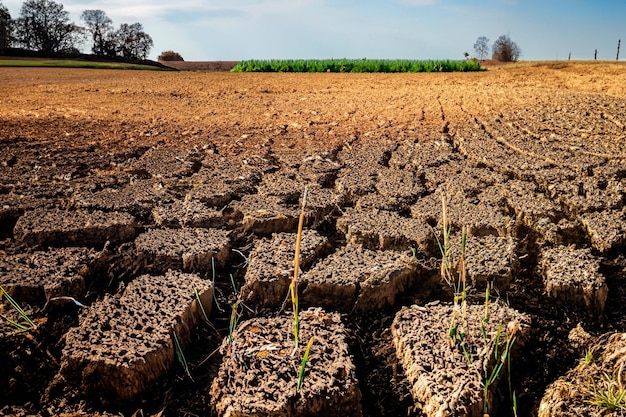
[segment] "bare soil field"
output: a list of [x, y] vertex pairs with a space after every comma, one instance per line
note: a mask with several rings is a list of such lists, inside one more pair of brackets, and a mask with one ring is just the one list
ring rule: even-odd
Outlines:
[[[513, 415], [511, 393], [516, 392], [517, 416], [620, 415], [598, 402], [599, 394], [621, 389], [626, 322], [626, 64], [565, 62], [500, 66], [481, 73], [403, 74], [237, 74], [222, 72], [155, 72], [30, 68], [0, 68], [0, 282], [36, 324], [35, 330], [19, 332], [7, 320], [23, 320], [7, 302], [0, 304], [0, 415], [81, 416], [146, 415], [185, 416], [307, 416], [348, 415], [381, 416]], [[451, 226], [452, 257], [460, 257], [460, 229], [468, 230], [466, 252], [468, 320], [466, 346], [451, 345], [448, 330], [455, 292], [440, 277], [440, 253], [434, 231], [441, 231], [443, 194], [446, 198]], [[301, 342], [294, 349], [289, 291], [302, 193], [307, 186], [300, 268]], [[516, 337], [510, 366], [483, 396], [486, 369], [499, 361], [500, 339], [486, 343], [502, 331]], [[297, 381], [308, 339], [313, 339], [303, 381]], [[491, 305], [484, 306], [486, 285], [491, 289]]]
[[231, 70], [235, 67], [238, 62], [236, 61], [162, 61], [161, 63], [167, 66], [175, 68], [179, 70], [186, 71], [223, 71], [227, 72]]

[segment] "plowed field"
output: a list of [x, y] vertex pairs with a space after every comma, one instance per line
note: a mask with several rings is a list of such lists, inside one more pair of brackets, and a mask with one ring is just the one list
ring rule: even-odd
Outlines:
[[[518, 415], [536, 415], [547, 387], [578, 364], [594, 339], [626, 330], [626, 68], [623, 63], [547, 63], [504, 66], [480, 73], [403, 74], [251, 74], [13, 68], [0, 68], [0, 281], [38, 326], [20, 333], [6, 319], [21, 319], [7, 303], [0, 306], [0, 415], [131, 415], [136, 412], [174, 416], [214, 415], [225, 406], [216, 378], [228, 385], [238, 377], [223, 367], [236, 362], [237, 337], [251, 327], [246, 320], [281, 320], [292, 311], [288, 293], [302, 192], [307, 187], [300, 287], [302, 308], [313, 308], [315, 317], [332, 317], [334, 332], [341, 332], [342, 358], [350, 356], [344, 375], [358, 379], [340, 410], [361, 408], [363, 416], [420, 415], [426, 401], [417, 394], [412, 374], [403, 372], [415, 358], [400, 351], [408, 342], [394, 340], [394, 317], [418, 318], [453, 301], [452, 289], [438, 278], [440, 253], [432, 230], [440, 230], [442, 193], [447, 198], [453, 242], [460, 242], [460, 229], [468, 230], [467, 271], [471, 284], [468, 302], [482, 306], [486, 283], [493, 284], [492, 299], [522, 314], [527, 337], [513, 358], [511, 374], [492, 395], [501, 415], [511, 415], [507, 379], [517, 393]], [[229, 334], [232, 306], [236, 304], [241, 333]], [[188, 367], [186, 372], [173, 347], [180, 341]], [[269, 383], [258, 369], [253, 386]], [[438, 353], [436, 334], [427, 361]], [[418, 313], [401, 313], [415, 304]], [[313, 367], [316, 362], [315, 342], [311, 351]], [[429, 326], [434, 316], [414, 327]], [[305, 378], [302, 399], [308, 396]]]

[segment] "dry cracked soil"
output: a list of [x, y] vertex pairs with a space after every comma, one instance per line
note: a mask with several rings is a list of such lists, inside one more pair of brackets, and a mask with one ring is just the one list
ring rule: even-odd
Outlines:
[[[626, 320], [626, 67], [623, 63], [575, 63], [525, 63], [465, 74], [252, 74], [1, 68], [0, 76], [0, 285], [18, 302], [37, 328], [19, 332], [11, 322], [25, 320], [4, 300], [0, 308], [0, 415], [83, 416], [141, 415], [192, 416], [330, 416], [513, 415], [511, 393], [515, 392], [518, 416], [620, 415], [597, 402], [599, 394], [621, 388]], [[449, 332], [454, 292], [440, 277], [440, 253], [435, 236], [441, 233], [443, 195], [447, 202], [452, 259], [461, 257], [461, 230], [466, 230], [467, 307], [460, 317], [468, 323], [464, 346], [452, 343]], [[305, 224], [300, 251], [300, 343], [295, 347], [290, 292], [299, 215]], [[506, 337], [515, 335], [511, 365], [483, 396], [486, 373]], [[311, 338], [310, 355], [298, 388], [301, 360]], [[490, 306], [484, 307], [486, 285], [491, 289]], [[300, 208], [306, 186], [306, 206]]]

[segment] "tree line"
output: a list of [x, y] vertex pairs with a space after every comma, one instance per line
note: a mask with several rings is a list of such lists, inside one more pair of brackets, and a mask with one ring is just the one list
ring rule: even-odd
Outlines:
[[22, 5], [19, 16], [13, 19], [5, 5], [0, 1], [0, 51], [12, 48], [22, 48], [47, 54], [73, 54], [80, 53], [80, 45], [87, 40], [91, 40], [91, 51], [95, 56], [111, 58], [123, 58], [127, 60], [146, 59], [153, 45], [153, 40], [143, 29], [142, 24], [137, 22], [132, 24], [122, 23], [117, 29], [113, 26], [113, 22], [103, 10], [85, 10], [80, 16], [85, 26], [79, 26], [70, 20], [69, 13], [64, 8], [63, 4], [50, 0], [26, 0]]
[[[492, 59], [503, 62], [514, 62], [518, 60], [521, 54], [521, 50], [516, 42], [512, 41], [507, 35], [501, 35], [494, 43], [492, 47]], [[479, 60], [482, 61], [489, 55], [489, 39], [484, 36], [480, 36], [473, 46]]]

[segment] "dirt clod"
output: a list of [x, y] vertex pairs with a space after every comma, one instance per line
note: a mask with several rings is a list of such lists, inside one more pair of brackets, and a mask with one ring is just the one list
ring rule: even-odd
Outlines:
[[63, 351], [63, 361], [60, 372], [65, 379], [81, 385], [83, 390], [93, 393], [105, 401], [114, 403], [130, 399], [143, 391], [147, 385], [161, 377], [173, 365], [176, 355], [174, 332], [182, 347], [187, 345], [194, 327], [202, 318], [202, 309], [210, 315], [212, 303], [211, 284], [195, 275], [176, 272], [169, 272], [162, 276], [143, 275], [128, 285], [120, 297], [109, 296], [89, 307], [81, 318], [79, 327], [70, 330], [66, 336], [66, 345]]

